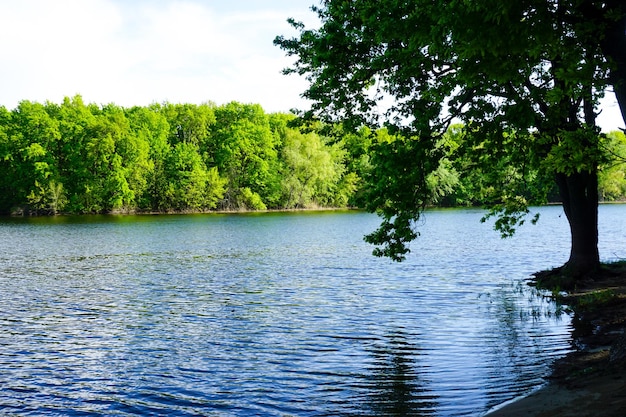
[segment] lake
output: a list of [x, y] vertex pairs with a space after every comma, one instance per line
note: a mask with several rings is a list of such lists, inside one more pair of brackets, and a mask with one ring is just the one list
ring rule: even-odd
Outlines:
[[[544, 207], [539, 225], [523, 227], [514, 239], [501, 240], [488, 224], [480, 224], [480, 210], [428, 210], [420, 224], [421, 233], [406, 262], [400, 264], [371, 256], [371, 248], [361, 237], [378, 226], [378, 217], [362, 212], [335, 212], [137, 216], [96, 216], [41, 218], [6, 218], [0, 220], [0, 300], [0, 413], [20, 415], [119, 416], [146, 415], [207, 416], [480, 416], [496, 405], [535, 389], [549, 372], [552, 361], [570, 351], [570, 318], [522, 283], [534, 272], [563, 264], [570, 250], [567, 223], [560, 207]], [[601, 252], [604, 259], [626, 257], [625, 205], [601, 206]]]

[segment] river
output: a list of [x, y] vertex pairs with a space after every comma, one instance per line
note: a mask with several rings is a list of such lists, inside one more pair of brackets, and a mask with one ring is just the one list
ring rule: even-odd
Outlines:
[[[138, 216], [95, 216], [40, 218], [5, 218], [0, 220], [0, 387], [0, 413], [4, 415], [132, 416], [137, 415], [218, 416], [480, 416], [492, 407], [541, 385], [552, 361], [570, 351], [570, 317], [528, 289], [523, 282], [533, 272], [562, 264], [567, 259], [569, 238], [561, 207], [543, 207], [539, 226], [524, 226], [515, 238], [502, 240], [489, 224], [480, 224], [480, 210], [430, 210], [419, 224], [421, 234], [404, 264], [373, 257], [362, 236], [377, 226], [377, 216], [359, 212], [330, 212]], [[625, 256], [624, 206], [601, 206], [601, 249], [604, 259]]]

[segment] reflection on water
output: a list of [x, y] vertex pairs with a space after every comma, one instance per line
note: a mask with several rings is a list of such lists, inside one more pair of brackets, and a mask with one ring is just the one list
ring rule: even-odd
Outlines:
[[[0, 296], [3, 301], [0, 322], [0, 415], [195, 415], [478, 416], [494, 406], [533, 389], [549, 371], [551, 361], [569, 351], [569, 317], [553, 318], [554, 307], [516, 284], [534, 271], [559, 265], [567, 255], [567, 224], [556, 207], [542, 209], [542, 227], [523, 230], [517, 238], [503, 241], [486, 225], [480, 224], [478, 210], [427, 212], [420, 239], [412, 245], [413, 255], [402, 265], [373, 257], [362, 236], [376, 227], [378, 218], [364, 213], [323, 213], [211, 216], [146, 216], [37, 219], [8, 219], [0, 223]], [[617, 225], [623, 216], [617, 208], [611, 208], [607, 221]], [[621, 247], [601, 242], [604, 251], [620, 255]]]
[[372, 397], [370, 402], [374, 415], [385, 416], [428, 416], [436, 414], [437, 402], [437, 396], [428, 390], [428, 383], [420, 373], [419, 349], [411, 343], [412, 338], [400, 331], [385, 336], [382, 345], [373, 348], [372, 354], [375, 359], [372, 378], [374, 383]]

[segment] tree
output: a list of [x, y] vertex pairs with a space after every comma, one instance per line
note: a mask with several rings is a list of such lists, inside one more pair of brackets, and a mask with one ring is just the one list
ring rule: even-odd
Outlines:
[[50, 212], [56, 214], [57, 210], [61, 209], [64, 203], [63, 186], [59, 176], [56, 155], [57, 144], [60, 138], [58, 127], [58, 122], [49, 116], [44, 105], [23, 100], [12, 112], [8, 132], [10, 138], [8, 158], [11, 168], [3, 180], [13, 189], [9, 193], [13, 198], [13, 205], [22, 207], [28, 211], [37, 212]]
[[11, 144], [10, 137], [7, 131], [10, 123], [11, 114], [4, 106], [0, 106], [0, 176], [3, 180], [0, 183], [0, 213], [8, 213], [10, 210], [13, 203], [13, 191], [12, 193], [13, 184], [11, 180], [12, 171], [11, 161], [13, 157], [13, 150]]
[[166, 159], [171, 149], [168, 139], [170, 128], [165, 116], [160, 111], [160, 105], [148, 107], [134, 107], [126, 111], [132, 130], [140, 142], [147, 143], [148, 147], [148, 160], [144, 174], [146, 183], [144, 192], [138, 196], [137, 202], [139, 209], [165, 210], [165, 192], [167, 188], [166, 169]]
[[[111, 104], [104, 105], [86, 104], [78, 95], [59, 104], [23, 101], [11, 112], [0, 106], [0, 206], [0, 213], [54, 214], [60, 211], [68, 213], [92, 213], [141, 210], [168, 211], [204, 211], [219, 207], [229, 209], [260, 209], [290, 206], [346, 205], [357, 185], [355, 174], [346, 171], [346, 155], [343, 140], [323, 136], [320, 123], [305, 129], [291, 125], [298, 119], [292, 114], [266, 114], [259, 105], [234, 103], [218, 107], [211, 104], [158, 104], [127, 109]], [[364, 153], [355, 139], [350, 147], [362, 157]]]
[[346, 174], [342, 183], [348, 186], [346, 197], [347, 197], [346, 205], [357, 207], [365, 207], [365, 202], [364, 197], [366, 193], [367, 186], [365, 179], [371, 170], [370, 155], [373, 138], [377, 134], [367, 127], [363, 126], [354, 132], [344, 129], [342, 125], [338, 125], [333, 128], [332, 137], [339, 137], [339, 142], [346, 153], [345, 164]]
[[224, 180], [220, 179], [216, 168], [207, 169], [199, 153], [197, 145], [192, 143], [178, 142], [173, 148], [166, 159], [165, 164], [167, 183], [165, 190], [165, 206], [170, 209], [179, 210], [196, 210], [215, 207], [218, 201], [224, 196]]
[[626, 159], [626, 135], [620, 131], [614, 131], [606, 135], [606, 139], [603, 146], [612, 157], [609, 161], [601, 167], [599, 177], [599, 185], [600, 199], [604, 201], [609, 201], [624, 200], [626, 197], [626, 169], [625, 165]]
[[68, 207], [70, 212], [91, 213], [124, 209], [129, 209], [134, 206], [135, 191], [129, 186], [129, 181], [142, 192], [142, 180], [132, 171], [142, 168], [143, 162], [138, 160], [128, 161], [123, 157], [134, 158], [130, 143], [136, 140], [130, 137], [133, 133], [122, 109], [113, 105], [101, 107], [94, 104], [86, 105], [78, 95], [70, 99], [66, 97], [61, 105], [47, 104], [46, 111], [58, 122], [61, 139], [57, 150], [59, 169], [68, 197]]
[[[46, 103], [46, 110], [51, 117], [59, 123], [60, 138], [57, 151], [59, 172], [63, 180], [68, 199], [67, 207], [70, 212], [79, 213], [99, 211], [103, 209], [97, 177], [96, 168], [99, 173], [107, 169], [102, 164], [96, 163], [95, 159], [108, 158], [109, 150], [114, 146], [107, 140], [103, 143], [94, 137], [92, 130], [96, 123], [96, 119], [90, 108], [85, 104], [79, 95], [72, 98], [66, 97], [60, 105]], [[104, 147], [109, 148], [105, 152]], [[97, 158], [98, 153], [101, 158]]]
[[110, 166], [110, 175], [106, 181], [106, 186], [107, 209], [119, 209], [134, 210], [138, 199], [145, 192], [147, 185], [147, 175], [152, 170], [152, 165], [149, 159], [149, 144], [145, 137], [136, 134], [135, 130], [131, 128], [130, 122], [123, 108], [110, 104], [103, 107], [98, 112], [97, 120], [100, 127], [100, 134], [110, 137], [115, 145], [112, 151]]
[[[293, 67], [284, 72], [306, 75], [311, 85], [303, 95], [314, 102], [306, 116], [345, 121], [350, 126], [385, 124], [394, 140], [375, 144], [368, 208], [383, 216], [381, 227], [365, 239], [382, 247], [375, 252], [401, 261], [408, 251], [407, 244], [418, 235], [412, 226], [431, 197], [427, 179], [440, 168], [444, 154], [438, 142], [452, 122], [459, 119], [465, 126], [465, 157], [489, 173], [499, 194], [491, 208], [502, 217], [496, 223], [506, 235], [522, 223], [529, 203], [547, 195], [546, 189], [536, 190], [529, 198], [524, 196], [524, 179], [533, 172], [551, 177], [558, 186], [571, 232], [571, 252], [563, 272], [576, 277], [599, 267], [597, 240], [598, 165], [603, 162], [595, 123], [597, 103], [610, 83], [618, 91], [624, 79], [622, 53], [608, 44], [617, 39], [623, 45], [626, 8], [621, 1], [565, 0], [524, 0], [513, 2], [490, 0], [435, 2], [424, 0], [400, 1], [394, 0], [325, 0], [320, 7], [313, 7], [321, 22], [320, 29], [308, 30], [301, 22], [289, 21], [301, 33], [295, 38], [276, 37], [275, 43], [297, 59]], [[590, 8], [595, 12], [593, 21], [586, 18]], [[511, 169], [501, 170], [505, 161], [513, 164]]]
[[210, 131], [216, 120], [214, 112], [214, 105], [209, 103], [199, 105], [189, 104], [178, 104], [166, 103], [161, 106], [157, 106], [159, 112], [165, 116], [170, 127], [169, 143], [173, 145], [181, 142], [190, 143], [202, 147], [206, 147], [210, 139]]
[[272, 190], [266, 187], [271, 176], [271, 169], [277, 157], [275, 146], [275, 137], [270, 129], [269, 118], [259, 104], [244, 104], [232, 102], [215, 109], [216, 122], [212, 131], [211, 144], [207, 146], [206, 152], [213, 157], [220, 174], [227, 179], [227, 187], [223, 204], [224, 209], [266, 209], [266, 201], [276, 199], [272, 195]]
[[314, 205], [328, 205], [333, 203], [334, 189], [339, 182], [344, 172], [343, 159], [343, 152], [336, 146], [327, 146], [324, 142], [322, 137], [316, 133], [312, 132], [304, 134], [296, 130], [290, 130], [285, 136], [281, 153], [281, 159], [284, 163], [282, 174], [284, 195], [283, 202], [283, 208], [302, 208]]

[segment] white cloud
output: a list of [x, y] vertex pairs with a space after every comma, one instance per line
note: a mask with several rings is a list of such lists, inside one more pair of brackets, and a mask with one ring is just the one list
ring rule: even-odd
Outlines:
[[313, 14], [307, 9], [312, 0], [291, 1], [286, 9], [281, 2], [256, 2], [257, 9], [241, 7], [226, 8], [223, 2], [193, 0], [183, 1], [59, 0], [0, 0], [0, 36], [7, 41], [0, 44], [0, 104], [13, 109], [21, 99], [59, 101], [65, 96], [81, 94], [86, 101], [100, 103], [113, 102], [124, 106], [141, 105], [163, 101], [199, 103], [204, 101], [227, 102], [232, 100], [260, 103], [269, 111], [286, 111], [295, 106], [305, 106], [298, 95], [307, 87], [302, 79], [280, 75], [280, 70], [288, 64], [283, 52], [271, 43], [276, 35], [292, 32], [285, 19], [291, 16], [302, 18]]
[[[102, 1], [89, 2], [89, 7], [85, 7], [85, 2], [68, 0], [57, 2], [35, 1], [13, 2], [8, 6], [3, 3], [0, 15], [0, 36], [7, 41], [2, 44], [1, 58], [3, 62], [0, 71], [0, 81], [4, 95], [14, 102], [22, 99], [41, 98], [42, 94], [57, 92], [65, 86], [75, 89], [88, 84], [115, 69], [113, 62], [117, 60], [115, 47], [110, 42], [110, 35], [121, 22], [115, 8]], [[72, 94], [79, 91], [69, 91], [61, 94]], [[51, 100], [56, 97], [44, 97]]]

